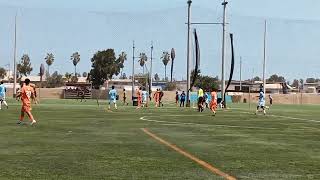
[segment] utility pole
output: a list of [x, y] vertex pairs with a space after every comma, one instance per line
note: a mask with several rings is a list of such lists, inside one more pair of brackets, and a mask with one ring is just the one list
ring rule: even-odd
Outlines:
[[[153, 47], [154, 49], [153, 44], [153, 40], [151, 43], [151, 48], [150, 61], [151, 65], [150, 63], [150, 87], [152, 93], [153, 76], [152, 75], [153, 61]], [[151, 94], [150, 95], [151, 97]]]
[[133, 62], [132, 67], [132, 100], [133, 100], [135, 93], [135, 76], [134, 78], [135, 71], [134, 73], [135, 67], [135, 43], [133, 40], [133, 60], [132, 64]]
[[15, 16], [15, 25], [14, 40], [14, 58], [13, 56], [14, 64], [14, 77], [13, 92], [13, 96], [15, 99], [16, 95], [16, 91], [17, 75], [17, 66], [16, 62], [17, 46], [17, 13]]
[[222, 2], [223, 8], [223, 21], [222, 25], [223, 27], [222, 44], [222, 65], [221, 84], [221, 95], [223, 103], [224, 105], [225, 103], [225, 95], [224, 97], [225, 91], [225, 50], [226, 46], [225, 45], [226, 29], [226, 7], [228, 3], [226, 0], [224, 0], [223, 4]]
[[242, 58], [240, 55], [240, 91], [242, 91]]
[[266, 43], [267, 33], [267, 22], [265, 19], [264, 26], [264, 52], [263, 67], [263, 92], [266, 93], [266, 45], [267, 41]]
[[191, 84], [190, 79], [190, 60], [191, 56], [190, 43], [191, 38], [190, 37], [190, 30], [191, 22], [190, 24], [191, 14], [191, 7], [192, 1], [190, 0], [187, 1], [188, 5], [188, 14], [187, 31], [187, 62], [187, 91], [186, 89], [187, 95], [187, 100], [186, 107], [190, 107], [190, 88]]

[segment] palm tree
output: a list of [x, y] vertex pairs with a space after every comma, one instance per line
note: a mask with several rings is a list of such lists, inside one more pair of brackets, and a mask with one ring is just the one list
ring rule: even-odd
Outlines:
[[46, 63], [48, 66], [48, 74], [50, 75], [49, 67], [50, 69], [50, 67], [53, 63], [55, 59], [54, 55], [51, 53], [47, 53], [46, 58], [45, 56]]
[[143, 75], [144, 73], [144, 66], [147, 61], [147, 55], [144, 53], [140, 53], [140, 57], [139, 61], [140, 65], [143, 69]]
[[170, 59], [170, 54], [166, 51], [164, 52], [163, 53], [161, 58], [163, 63], [165, 67], [165, 80], [167, 80], [166, 69], [167, 66], [171, 58]]
[[73, 53], [73, 55], [71, 57], [71, 62], [72, 60], [74, 67], [75, 65], [75, 74], [74, 72], [75, 76], [77, 76], [76, 69], [77, 64], [80, 62], [80, 54], [77, 52]]
[[171, 50], [171, 61], [172, 59], [171, 66], [171, 83], [173, 79], [173, 70], [175, 57], [176, 55], [175, 50], [173, 47]]
[[124, 63], [127, 59], [127, 54], [125, 52], [121, 52], [120, 56], [119, 54], [119, 59], [121, 66], [121, 77], [123, 75], [123, 71], [124, 65], [123, 66]]

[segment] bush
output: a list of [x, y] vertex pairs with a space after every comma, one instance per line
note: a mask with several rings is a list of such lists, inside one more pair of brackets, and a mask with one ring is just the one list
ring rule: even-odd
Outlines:
[[64, 86], [64, 83], [63, 76], [57, 73], [59, 72], [55, 71], [50, 77], [47, 73], [47, 81], [45, 85], [48, 88], [52, 88]]
[[168, 82], [165, 87], [164, 90], [169, 91], [175, 91], [177, 88], [176, 83], [172, 82]]

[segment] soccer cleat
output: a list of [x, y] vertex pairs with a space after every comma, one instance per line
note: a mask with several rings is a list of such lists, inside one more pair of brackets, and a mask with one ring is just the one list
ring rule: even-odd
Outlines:
[[16, 124], [21, 125], [22, 123], [23, 122], [19, 120]]
[[32, 126], [33, 125], [37, 123], [35, 120], [33, 120], [30, 125]]

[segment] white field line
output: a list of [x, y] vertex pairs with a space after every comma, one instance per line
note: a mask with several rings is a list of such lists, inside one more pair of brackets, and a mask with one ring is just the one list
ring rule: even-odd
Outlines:
[[[288, 116], [274, 115], [273, 114], [269, 115], [267, 113], [267, 116], [269, 116], [281, 118], [288, 119], [297, 120], [306, 121], [320, 123], [320, 120], [307, 119], [303, 118], [292, 117]], [[240, 113], [247, 114], [254, 114], [251, 112], [247, 112], [247, 111], [243, 109], [237, 108], [237, 110], [241, 110], [246, 112], [242, 112]], [[234, 109], [236, 109], [235, 107]]]
[[[149, 119], [152, 117], [158, 117], [156, 116], [144, 116], [139, 119], [143, 121], [150, 122], [161, 123], [162, 125], [169, 126], [190, 126], [190, 125], [202, 127], [217, 127], [236, 128], [250, 129], [269, 130], [287, 130], [285, 129], [300, 131], [304, 131], [308, 129], [317, 130], [319, 130], [316, 128], [303, 126], [303, 128], [278, 128], [266, 127], [248, 126], [238, 126], [234, 125], [216, 124], [210, 124], [188, 123], [169, 121], [157, 120]], [[173, 117], [185, 117], [189, 116], [193, 117], [198, 116], [205, 116], [203, 115], [166, 115], [164, 116]]]
[[206, 127], [214, 126], [215, 127], [219, 127], [236, 128], [253, 129], [270, 130], [276, 130], [280, 128], [267, 128], [263, 127], [245, 126], [235, 126], [231, 125], [217, 124], [216, 125], [212, 124], [205, 124], [191, 123], [173, 122], [169, 121], [155, 120], [148, 119], [147, 120], [148, 116], [143, 116], [145, 117], [141, 117], [140, 120], [149, 122], [162, 123], [164, 123], [161, 125], [174, 126], [187, 126], [192, 125]]

